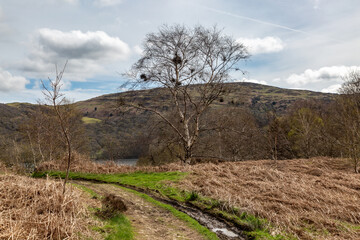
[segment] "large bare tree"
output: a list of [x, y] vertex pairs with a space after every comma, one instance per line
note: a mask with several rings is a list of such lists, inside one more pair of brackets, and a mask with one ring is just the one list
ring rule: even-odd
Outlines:
[[132, 67], [128, 74], [137, 84], [149, 87], [161, 87], [167, 89], [171, 96], [171, 100], [175, 109], [176, 117], [172, 119], [169, 118], [159, 109], [148, 107], [143, 104], [124, 103], [136, 108], [149, 111], [157, 115], [172, 128], [180, 138], [183, 147], [184, 155], [182, 158], [183, 162], [190, 163], [192, 156], [192, 150], [194, 145], [198, 139], [200, 127], [200, 117], [209, 106], [218, 98], [225, 93], [224, 83], [230, 79], [229, 73], [233, 70], [239, 70], [237, 64], [242, 60], [247, 59], [249, 55], [244, 45], [237, 42], [231, 37], [225, 35], [215, 27], [208, 29], [201, 26], [190, 28], [181, 25], [165, 26], [160, 27], [158, 32], [148, 34], [145, 39], [143, 46], [143, 55]]

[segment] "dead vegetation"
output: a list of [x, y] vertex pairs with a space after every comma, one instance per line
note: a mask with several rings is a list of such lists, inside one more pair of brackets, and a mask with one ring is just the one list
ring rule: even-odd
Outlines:
[[113, 217], [126, 211], [128, 209], [127, 208], [123, 200], [120, 196], [114, 194], [108, 193], [102, 200], [102, 209], [97, 212], [97, 215], [102, 218], [107, 219], [109, 219]]
[[7, 169], [4, 163], [0, 161], [0, 173], [6, 173], [7, 171]]
[[[124, 173], [131, 173], [139, 171], [146, 172], [156, 172], [179, 171], [190, 171], [191, 167], [189, 166], [184, 166], [181, 164], [176, 164], [176, 163], [159, 166], [146, 166], [136, 167], [125, 165], [119, 165], [112, 161], [108, 161], [104, 163], [99, 163], [92, 161], [87, 157], [78, 153], [74, 153], [74, 156], [70, 166], [70, 171], [73, 172], [99, 173], [101, 174]], [[50, 161], [42, 163], [38, 166], [37, 171], [49, 171], [47, 170], [56, 171], [65, 171], [67, 166], [66, 165], [66, 158], [61, 161]]]
[[[74, 161], [70, 171], [100, 173], [130, 173], [138, 171], [147, 172], [156, 172], [177, 171], [190, 172], [190, 175], [175, 185], [178, 187], [208, 197], [219, 200], [223, 208], [231, 211], [236, 208], [241, 212], [247, 212], [266, 219], [280, 231], [290, 232], [301, 239], [359, 239], [360, 229], [360, 178], [358, 174], [353, 173], [351, 162], [343, 159], [324, 158], [319, 158], [276, 161], [268, 160], [236, 162], [204, 163], [194, 165], [170, 164], [157, 167], [140, 167], [120, 166], [113, 162], [100, 164], [84, 159]], [[41, 170], [65, 170], [65, 164], [46, 163], [41, 166]]]
[[97, 237], [88, 229], [89, 225], [93, 223], [91, 219], [86, 219], [89, 214], [84, 203], [89, 201], [76, 189], [69, 188], [64, 196], [62, 193], [62, 184], [53, 180], [39, 179], [32, 179], [24, 176], [6, 175], [0, 175], [0, 239], [79, 239], [88, 236]]
[[313, 159], [305, 159], [281, 161], [276, 162], [269, 160], [238, 162], [214, 164], [200, 164], [193, 167], [191, 176], [183, 180], [179, 186], [190, 191], [195, 191], [205, 196], [221, 200], [224, 207], [229, 208], [236, 207], [245, 212], [251, 213], [259, 217], [265, 218], [281, 230], [287, 230], [301, 239], [359, 239], [360, 233], [360, 179], [358, 174], [351, 173], [351, 165], [341, 159], [315, 158]]

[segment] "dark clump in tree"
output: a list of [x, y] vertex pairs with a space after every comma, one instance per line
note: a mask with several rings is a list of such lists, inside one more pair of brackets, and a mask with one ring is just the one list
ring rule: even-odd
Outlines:
[[[180, 139], [184, 153], [181, 160], [185, 163], [189, 163], [193, 155], [193, 148], [199, 137], [201, 116], [215, 100], [220, 98], [226, 91], [223, 83], [229, 80], [229, 74], [240, 61], [249, 57], [245, 47], [230, 37], [225, 35], [215, 27], [210, 29], [199, 26], [192, 28], [179, 25], [172, 26], [163, 26], [157, 33], [151, 33], [147, 35], [143, 45], [143, 55], [132, 67], [127, 75], [134, 80], [137, 85], [153, 87], [157, 86], [165, 88], [171, 95], [171, 100], [176, 113], [173, 120], [169, 118], [158, 109], [148, 107], [144, 104], [125, 103], [127, 106], [152, 112], [163, 120], [177, 135]], [[194, 84], [198, 84], [195, 89]]]

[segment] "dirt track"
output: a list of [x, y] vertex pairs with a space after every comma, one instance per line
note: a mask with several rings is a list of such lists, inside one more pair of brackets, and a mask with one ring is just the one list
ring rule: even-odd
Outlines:
[[135, 239], [143, 240], [186, 239], [196, 240], [205, 239], [198, 233], [189, 227], [182, 221], [173, 216], [171, 213], [166, 210], [152, 204], [146, 201], [140, 197], [134, 194], [112, 185], [108, 184], [101, 184], [83, 181], [76, 181], [76, 183], [91, 189], [100, 195], [104, 195], [107, 193], [111, 193], [122, 197], [128, 209], [125, 214], [131, 222], [135, 233]]

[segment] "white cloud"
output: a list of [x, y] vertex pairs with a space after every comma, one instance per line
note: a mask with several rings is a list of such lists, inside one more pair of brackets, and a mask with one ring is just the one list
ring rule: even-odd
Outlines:
[[143, 50], [139, 45], [135, 45], [134, 48], [135, 53], [137, 53], [139, 55], [143, 55]]
[[21, 76], [13, 76], [10, 72], [6, 71], [5, 71], [0, 68], [0, 91], [4, 92], [15, 91], [20, 91], [25, 89], [25, 85], [30, 82], [27, 79]]
[[247, 82], [260, 84], [267, 85], [267, 82], [266, 81], [253, 79], [242, 78], [241, 80], [234, 80], [234, 82]]
[[69, 59], [92, 59], [96, 60], [101, 59], [126, 59], [130, 52], [128, 45], [116, 37], [111, 37], [102, 31], [90, 32], [72, 31], [68, 32], [64, 32], [57, 30], [44, 28], [39, 30], [39, 39], [40, 47], [43, 53], [55, 54], [57, 57], [61, 57]]
[[349, 73], [351, 71], [353, 71], [360, 68], [356, 66], [332, 66], [330, 67], [323, 67], [319, 69], [315, 70], [309, 69], [305, 70], [303, 73], [299, 74], [291, 74], [286, 80], [286, 82], [296, 87], [305, 85], [307, 84], [323, 82], [325, 83], [328, 82], [332, 82], [330, 81], [341, 83], [342, 81], [342, 77]]
[[333, 85], [332, 85], [328, 87], [321, 90], [321, 92], [328, 93], [338, 93], [339, 88], [340, 90], [341, 84], [335, 84]]
[[128, 45], [116, 37], [112, 37], [102, 31], [90, 32], [73, 31], [67, 32], [45, 28], [38, 30], [37, 36], [31, 46], [31, 52], [27, 58], [21, 62], [21, 70], [28, 73], [32, 73], [32, 77], [45, 77], [54, 72], [55, 64], [62, 65], [67, 59], [69, 61], [66, 72], [64, 76], [68, 76], [73, 80], [81, 81], [88, 77], [92, 77], [95, 73], [102, 73], [104, 70], [104, 64], [108, 64], [120, 60], [126, 60], [130, 54], [130, 49]]
[[261, 38], [241, 38], [237, 39], [237, 42], [243, 44], [247, 47], [250, 54], [254, 55], [266, 53], [270, 53], [279, 52], [283, 50], [284, 48], [284, 44], [280, 38], [276, 37], [272, 37], [268, 36], [269, 37]]
[[97, 6], [103, 7], [107, 7], [117, 5], [122, 3], [124, 1], [120, 0], [95, 0], [94, 3]]

